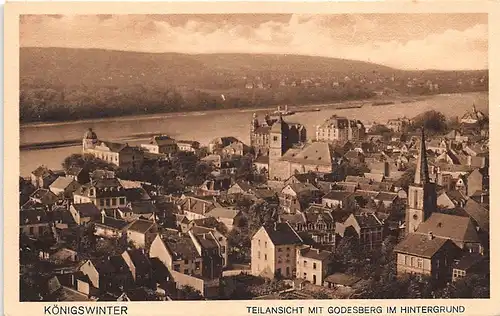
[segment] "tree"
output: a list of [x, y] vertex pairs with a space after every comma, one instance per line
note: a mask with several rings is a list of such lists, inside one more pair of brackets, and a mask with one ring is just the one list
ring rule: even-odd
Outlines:
[[184, 300], [203, 300], [203, 297], [200, 291], [192, 287], [192, 286], [185, 285], [180, 289], [179, 290], [179, 299]]
[[83, 168], [89, 172], [99, 169], [111, 170], [115, 170], [116, 166], [98, 158], [93, 155], [89, 154], [72, 154], [64, 159], [62, 166], [64, 170], [68, 171], [70, 168], [75, 167]]
[[418, 115], [413, 119], [412, 126], [413, 130], [421, 129], [423, 125], [423, 127], [431, 133], [443, 133], [447, 130], [446, 117], [442, 113], [434, 110], [430, 110]]
[[416, 167], [414, 166], [410, 166], [412, 167], [407, 168], [401, 177], [395, 182], [395, 186], [401, 187], [402, 188], [406, 191], [408, 191], [408, 187], [415, 181], [415, 173]]

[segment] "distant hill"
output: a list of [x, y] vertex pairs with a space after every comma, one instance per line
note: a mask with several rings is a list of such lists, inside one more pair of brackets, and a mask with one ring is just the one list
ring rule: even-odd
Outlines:
[[43, 82], [49, 85], [86, 85], [90, 86], [109, 85], [115, 86], [141, 84], [147, 86], [162, 86], [166, 85], [185, 86], [192, 88], [209, 88], [214, 85], [223, 86], [246, 81], [245, 77], [259, 77], [268, 79], [288, 77], [323, 77], [343, 74], [375, 72], [390, 74], [397, 71], [388, 67], [365, 62], [332, 58], [293, 55], [253, 54], [204, 54], [194, 55], [175, 53], [145, 53], [90, 49], [44, 48], [27, 48], [20, 49], [20, 67], [21, 83], [31, 84]]
[[251, 54], [204, 54], [194, 55], [175, 53], [146, 53], [88, 49], [46, 48], [20, 48], [20, 122], [49, 121], [63, 121], [89, 118], [144, 114], [222, 109], [268, 107], [280, 104], [299, 105], [366, 99], [388, 92], [391, 96], [480, 91], [488, 90], [487, 71], [465, 72], [419, 71], [410, 72], [365, 62], [331, 58], [293, 55]]

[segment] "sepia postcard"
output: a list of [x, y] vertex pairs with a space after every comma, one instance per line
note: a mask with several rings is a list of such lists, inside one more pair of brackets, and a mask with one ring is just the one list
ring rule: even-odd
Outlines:
[[326, 3], [286, 2], [52, 3], [7, 3], [5, 10], [5, 68], [4, 291], [5, 315], [467, 315], [500, 316], [499, 254], [495, 195], [500, 193], [495, 181], [500, 175], [495, 164], [500, 97], [500, 6], [492, 2], [432, 2]]

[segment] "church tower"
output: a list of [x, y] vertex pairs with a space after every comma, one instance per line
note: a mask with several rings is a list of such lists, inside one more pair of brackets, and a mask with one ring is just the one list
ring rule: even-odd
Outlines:
[[259, 122], [256, 113], [253, 113], [250, 129], [250, 146], [253, 147], [255, 146], [256, 139], [256, 135], [255, 133], [258, 127], [259, 127]]
[[406, 219], [405, 223], [406, 227], [406, 234], [415, 232], [420, 224], [428, 219], [430, 215], [436, 208], [437, 200], [437, 196], [435, 184], [430, 182], [429, 175], [429, 170], [427, 161], [426, 152], [424, 129], [422, 128], [421, 140], [417, 162], [415, 173], [414, 183], [408, 187], [408, 201], [406, 213]]
[[86, 153], [88, 149], [94, 149], [98, 142], [98, 139], [96, 133], [91, 129], [93, 128], [89, 128], [87, 132], [84, 135], [82, 143], [82, 147], [83, 153]]
[[285, 138], [283, 134], [283, 130], [284, 122], [281, 115], [278, 120], [272, 125], [269, 135], [269, 178], [272, 180], [279, 177], [279, 161], [286, 150], [285, 145]]

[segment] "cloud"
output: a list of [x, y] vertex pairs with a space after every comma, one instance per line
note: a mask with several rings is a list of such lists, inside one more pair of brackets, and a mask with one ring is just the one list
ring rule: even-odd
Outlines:
[[227, 16], [222, 19], [185, 16], [185, 21], [173, 23], [167, 18], [144, 15], [115, 15], [111, 16], [93, 15], [61, 16], [34, 15], [22, 17], [20, 28], [21, 46], [96, 48], [156, 52], [211, 53], [225, 52], [297, 54], [343, 58], [368, 61], [405, 69], [487, 69], [488, 49], [488, 30], [485, 16], [480, 16], [422, 15], [371, 15], [339, 14], [335, 15], [294, 15], [266, 20], [261, 15], [257, 19], [250, 15], [233, 20]]

